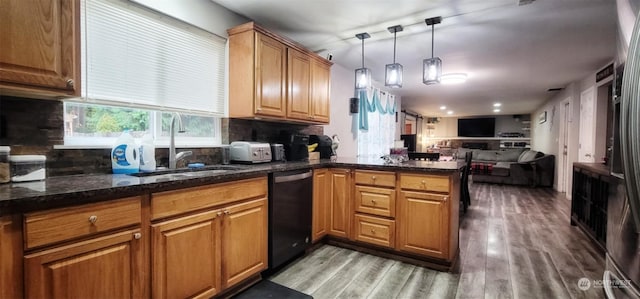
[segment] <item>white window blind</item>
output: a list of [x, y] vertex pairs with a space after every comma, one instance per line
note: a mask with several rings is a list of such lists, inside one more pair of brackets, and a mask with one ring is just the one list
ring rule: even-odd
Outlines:
[[225, 108], [224, 84], [225, 60], [225, 39], [218, 36], [164, 15], [121, 1], [85, 0], [82, 11], [83, 33], [83, 96], [86, 101], [112, 105], [130, 106], [160, 110], [169, 110], [223, 116]]

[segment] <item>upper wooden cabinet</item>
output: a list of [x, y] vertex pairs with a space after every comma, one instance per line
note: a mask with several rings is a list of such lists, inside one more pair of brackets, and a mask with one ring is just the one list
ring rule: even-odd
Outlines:
[[229, 29], [229, 116], [240, 118], [261, 118], [308, 123], [329, 123], [330, 69], [332, 63], [294, 42], [273, 33], [251, 22]]
[[0, 0], [0, 43], [2, 47], [0, 54], [0, 93], [31, 97], [53, 97], [76, 96], [80, 94], [80, 0], [40, 0], [26, 1]]

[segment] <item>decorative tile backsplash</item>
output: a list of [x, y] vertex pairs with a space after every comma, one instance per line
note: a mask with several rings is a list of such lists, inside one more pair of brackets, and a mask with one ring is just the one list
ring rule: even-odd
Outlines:
[[[53, 149], [53, 145], [62, 145], [64, 137], [63, 116], [63, 103], [55, 100], [37, 100], [4, 96], [0, 96], [0, 145], [11, 145], [11, 155], [45, 155], [47, 159], [47, 176], [55, 176], [94, 173], [111, 173], [110, 149]], [[290, 131], [305, 134], [323, 134], [323, 126], [302, 125], [240, 119], [222, 119], [222, 140], [225, 144], [231, 141], [245, 140], [252, 141], [276, 142], [281, 131]], [[201, 162], [207, 164], [216, 164], [221, 162], [220, 148], [180, 148], [179, 151], [188, 150], [193, 151], [193, 155], [182, 161], [179, 167], [194, 162]], [[166, 166], [168, 162], [168, 148], [156, 148], [156, 159], [159, 166]]]

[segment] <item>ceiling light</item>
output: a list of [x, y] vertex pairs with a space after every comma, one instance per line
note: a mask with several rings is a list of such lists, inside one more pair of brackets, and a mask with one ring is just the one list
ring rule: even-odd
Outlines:
[[501, 107], [501, 103], [494, 103], [493, 106], [496, 107]]
[[446, 110], [446, 106], [440, 106], [440, 110]]
[[454, 112], [450, 110], [448, 111], [447, 112], [448, 115], [452, 115], [453, 113]]
[[431, 58], [423, 59], [423, 83], [428, 85], [435, 84], [439, 84], [441, 79], [442, 71], [442, 60], [438, 57], [434, 57], [434, 25], [441, 23], [442, 18], [439, 16], [437, 17], [425, 19], [426, 26], [432, 26], [432, 44]]
[[368, 88], [371, 84], [371, 71], [364, 66], [364, 40], [370, 37], [370, 36], [367, 32], [356, 34], [356, 37], [362, 41], [362, 68], [356, 69], [355, 72], [355, 89], [364, 89]]
[[388, 28], [389, 32], [394, 33], [394, 41], [393, 60], [393, 64], [387, 64], [385, 68], [385, 86], [396, 88], [401, 88], [403, 81], [403, 67], [401, 64], [397, 63], [395, 59], [396, 55], [396, 33], [403, 31], [403, 27], [401, 25], [397, 25]]
[[502, 110], [498, 109], [494, 109], [493, 112], [496, 113], [500, 112]]
[[467, 74], [463, 73], [450, 73], [448, 74], [443, 74], [441, 77], [441, 84], [456, 84], [465, 83], [467, 79]]

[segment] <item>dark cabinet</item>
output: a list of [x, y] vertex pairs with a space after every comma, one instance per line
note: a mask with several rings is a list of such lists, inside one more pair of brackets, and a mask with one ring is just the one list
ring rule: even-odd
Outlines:
[[607, 218], [607, 208], [610, 179], [607, 169], [598, 164], [593, 165], [582, 163], [575, 163], [573, 170], [573, 181], [571, 211], [571, 225], [577, 225], [604, 250], [606, 246]]

